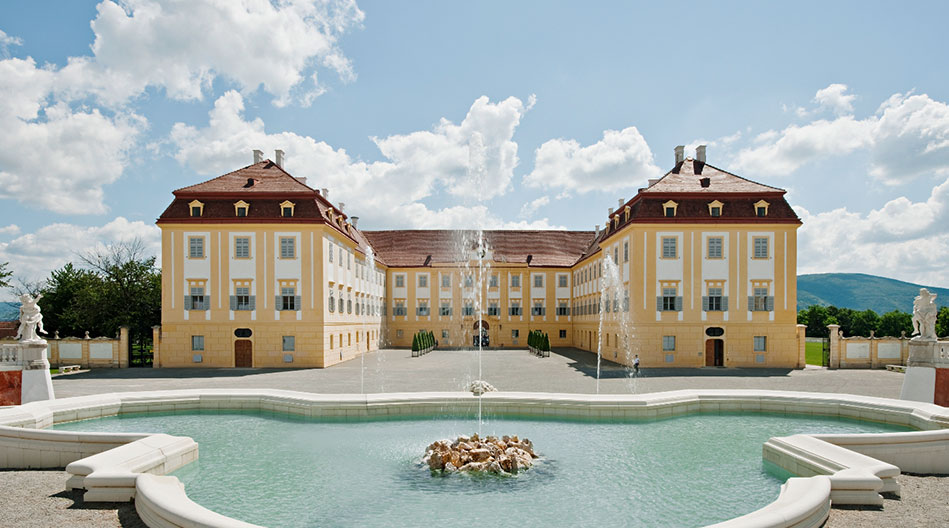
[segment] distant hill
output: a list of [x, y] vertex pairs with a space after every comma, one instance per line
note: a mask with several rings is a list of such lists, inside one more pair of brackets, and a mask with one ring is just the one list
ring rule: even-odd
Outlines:
[[19, 312], [20, 302], [8, 302], [0, 302], [0, 321], [18, 320], [19, 316]]
[[920, 288], [925, 287], [931, 292], [939, 295], [936, 302], [940, 306], [949, 306], [949, 289], [925, 286], [877, 276], [855, 273], [831, 273], [827, 274], [815, 274], [799, 275], [797, 279], [798, 289], [798, 310], [803, 309], [815, 304], [862, 310], [871, 309], [880, 314], [895, 310], [912, 313], [913, 300], [918, 294]]

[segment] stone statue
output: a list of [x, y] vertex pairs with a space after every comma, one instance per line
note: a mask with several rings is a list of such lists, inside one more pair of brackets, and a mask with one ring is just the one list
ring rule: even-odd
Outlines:
[[912, 321], [914, 330], [913, 335], [919, 334], [914, 340], [936, 340], [935, 327], [937, 316], [937, 307], [935, 303], [936, 294], [931, 294], [927, 289], [922, 288], [919, 295], [914, 300]]
[[23, 294], [19, 297], [21, 302], [19, 322], [20, 324], [17, 332], [16, 337], [21, 343], [31, 343], [44, 344], [47, 342], [40, 337], [37, 332], [47, 334], [43, 327], [41, 310], [37, 303], [42, 297], [41, 293], [35, 298], [28, 294]]

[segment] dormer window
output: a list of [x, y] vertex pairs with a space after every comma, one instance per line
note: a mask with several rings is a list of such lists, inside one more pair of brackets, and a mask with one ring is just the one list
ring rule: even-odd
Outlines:
[[663, 215], [666, 217], [675, 217], [677, 210], [677, 203], [671, 200], [669, 200], [663, 204]]
[[249, 204], [242, 200], [234, 203], [235, 211], [235, 215], [238, 217], [247, 217], [249, 210]]
[[614, 223], [614, 228], [618, 227], [620, 221], [620, 217], [621, 216], [617, 215], [612, 219], [614, 220], [613, 225]]
[[293, 217], [294, 215], [295, 204], [289, 201], [285, 201], [280, 204], [281, 217]]
[[190, 213], [190, 217], [201, 217], [203, 214], [203, 210], [204, 204], [198, 200], [194, 200], [189, 203]]
[[630, 218], [631, 210], [630, 206], [625, 206], [624, 210], [625, 216], [625, 221], [628, 221]]
[[760, 217], [764, 217], [768, 215], [768, 208], [770, 204], [764, 200], [760, 200], [754, 204], [756, 216]]
[[713, 217], [721, 217], [723, 208], [723, 203], [717, 200], [708, 203], [709, 215]]

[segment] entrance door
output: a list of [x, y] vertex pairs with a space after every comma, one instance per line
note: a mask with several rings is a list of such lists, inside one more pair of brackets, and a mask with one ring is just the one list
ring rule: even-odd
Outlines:
[[706, 341], [705, 354], [706, 366], [724, 366], [724, 341], [720, 339], [710, 339]]
[[253, 347], [252, 341], [243, 339], [235, 340], [234, 346], [235, 362], [235, 367], [239, 367], [248, 368], [252, 367]]

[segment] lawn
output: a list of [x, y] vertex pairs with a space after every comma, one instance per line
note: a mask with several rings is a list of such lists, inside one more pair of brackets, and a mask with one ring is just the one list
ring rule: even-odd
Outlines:
[[806, 364], [822, 366], [822, 352], [823, 348], [822, 343], [816, 342], [807, 342], [805, 352]]

